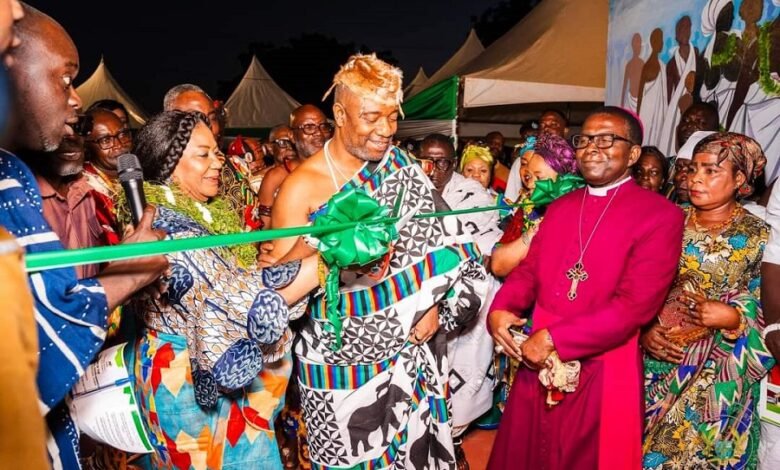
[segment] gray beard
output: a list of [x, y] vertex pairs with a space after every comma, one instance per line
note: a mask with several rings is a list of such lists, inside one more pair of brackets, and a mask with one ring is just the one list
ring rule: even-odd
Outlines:
[[62, 165], [54, 170], [57, 174], [57, 175], [62, 177], [73, 176], [80, 174], [83, 170], [83, 163], [70, 162], [66, 165]]
[[42, 152], [47, 153], [51, 153], [57, 150], [59, 146], [60, 142], [51, 142], [44, 134], [41, 129], [39, 132], [39, 139], [42, 148]]
[[354, 146], [350, 145], [345, 145], [348, 152], [356, 158], [366, 162], [378, 162], [382, 160], [385, 156], [386, 152], [377, 157], [374, 156], [367, 153], [363, 147]]

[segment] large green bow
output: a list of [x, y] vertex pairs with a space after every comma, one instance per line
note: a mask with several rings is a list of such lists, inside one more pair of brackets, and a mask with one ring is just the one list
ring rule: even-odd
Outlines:
[[389, 214], [389, 209], [381, 205], [361, 190], [353, 188], [336, 194], [328, 201], [326, 212], [315, 220], [314, 227], [324, 227], [353, 222], [358, 222], [354, 227], [330, 233], [319, 237], [319, 250], [323, 260], [329, 266], [329, 272], [326, 280], [325, 289], [327, 307], [326, 312], [327, 322], [323, 328], [336, 336], [332, 349], [336, 350], [340, 349], [342, 340], [341, 336], [342, 322], [338, 309], [339, 297], [339, 270], [349, 267], [363, 266], [380, 259], [388, 252], [391, 242], [398, 236], [395, 226], [385, 220]]
[[536, 209], [546, 206], [558, 198], [572, 191], [580, 188], [584, 186], [585, 182], [583, 178], [577, 175], [571, 174], [566, 174], [558, 177], [556, 180], [550, 179], [540, 180], [536, 182], [535, 188], [530, 199]]

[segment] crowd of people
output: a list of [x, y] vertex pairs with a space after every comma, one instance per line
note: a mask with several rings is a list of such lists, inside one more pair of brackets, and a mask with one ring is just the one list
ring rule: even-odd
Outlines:
[[[0, 162], [0, 291], [5, 296], [2, 349], [8, 360], [0, 377], [0, 465], [63, 469], [372, 468], [469, 468], [462, 437], [473, 427], [498, 429], [488, 468], [579, 469], [777, 468], [780, 463], [780, 427], [760, 420], [759, 387], [780, 356], [780, 279], [780, 194], [762, 174], [767, 158], [754, 138], [720, 130], [717, 107], [695, 102], [682, 115], [674, 139], [676, 156], [642, 145], [644, 128], [638, 115], [619, 107], [601, 107], [576, 126], [553, 108], [522, 126], [511, 149], [499, 132], [457, 142], [441, 133], [401, 144], [395, 140], [403, 100], [401, 71], [372, 55], [352, 55], [334, 76], [332, 119], [313, 103], [300, 106], [265, 138], [223, 136], [227, 109], [195, 84], [174, 85], [161, 101], [161, 111], [135, 131], [122, 104], [106, 98], [85, 108], [73, 85], [79, 70], [78, 50], [67, 32], [52, 17], [16, 0], [0, 0], [0, 43], [14, 104]], [[368, 213], [371, 208], [398, 220], [370, 262], [335, 266], [324, 253], [334, 246], [312, 235], [279, 237], [264, 243], [228, 246], [20, 273], [19, 254], [324, 225], [338, 216]], [[82, 433], [68, 403], [74, 387], [101, 349], [124, 342], [130, 352], [127, 368], [151, 453], [131, 455]], [[147, 207], [136, 225], [120, 181], [119, 157], [131, 152], [139, 158]], [[364, 231], [350, 234], [353, 251], [375, 244]]]

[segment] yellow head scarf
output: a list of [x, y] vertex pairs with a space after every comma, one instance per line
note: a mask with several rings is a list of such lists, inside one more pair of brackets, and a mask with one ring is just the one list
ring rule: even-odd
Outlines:
[[493, 158], [488, 148], [476, 145], [470, 145], [464, 148], [462, 155], [459, 168], [461, 173], [462, 173], [465, 166], [470, 162], [476, 159], [484, 161], [492, 171], [492, 169], [494, 162]]

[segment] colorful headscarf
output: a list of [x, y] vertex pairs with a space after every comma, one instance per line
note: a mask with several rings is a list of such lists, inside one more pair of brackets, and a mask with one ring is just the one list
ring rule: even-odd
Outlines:
[[728, 159], [740, 171], [746, 176], [746, 181], [738, 190], [738, 196], [742, 198], [750, 196], [753, 192], [755, 180], [762, 175], [767, 160], [759, 143], [747, 136], [731, 132], [720, 132], [708, 136], [696, 145], [694, 154], [703, 153], [718, 155], [718, 163]]
[[514, 147], [515, 159], [511, 167], [509, 175], [507, 179], [507, 186], [504, 194], [506, 199], [510, 201], [516, 201], [520, 194], [523, 188], [520, 174], [520, 170], [522, 163], [521, 159], [524, 153], [528, 151], [532, 151], [536, 141], [536, 136], [528, 136], [522, 145], [518, 145]]
[[517, 157], [520, 158], [528, 151], [533, 150], [537, 140], [537, 136], [530, 136], [525, 139], [524, 145], [516, 147]]
[[560, 175], [575, 173], [577, 172], [577, 167], [574, 150], [567, 140], [557, 135], [551, 134], [541, 134], [536, 140], [532, 150], [544, 159], [545, 163]]
[[476, 159], [482, 160], [484, 162], [492, 169], [494, 161], [489, 149], [486, 147], [475, 145], [469, 145], [464, 148], [461, 158], [460, 167], [459, 166], [461, 174], [466, 165], [470, 162]]

